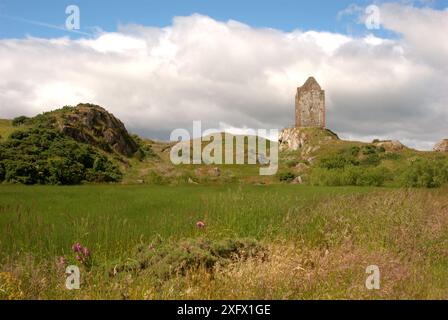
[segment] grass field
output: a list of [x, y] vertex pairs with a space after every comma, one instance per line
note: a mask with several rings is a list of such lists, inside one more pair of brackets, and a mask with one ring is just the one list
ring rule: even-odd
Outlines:
[[[250, 186], [200, 186], [90, 185], [69, 187], [2, 185], [0, 191], [0, 284], [1, 298], [77, 299], [173, 299], [253, 298], [264, 299], [394, 298], [448, 298], [448, 198], [446, 189], [430, 190], [408, 190], [381, 188], [331, 188], [290, 185]], [[114, 264], [135, 259], [135, 248], [140, 245], [149, 246], [157, 237], [159, 245], [170, 243], [173, 252], [186, 241], [221, 241], [225, 239], [254, 238], [264, 251], [263, 257], [255, 256], [208, 268], [198, 266], [162, 279], [155, 277], [150, 268], [134, 272], [123, 272], [111, 277], [110, 271]], [[57, 262], [59, 256], [73, 259], [72, 244], [78, 242], [91, 250], [92, 266], [81, 267], [81, 289], [69, 291], [65, 287], [65, 276]], [[365, 267], [378, 264], [381, 272], [381, 289], [370, 291], [365, 288]], [[197, 220], [205, 221], [205, 228], [197, 229]]]

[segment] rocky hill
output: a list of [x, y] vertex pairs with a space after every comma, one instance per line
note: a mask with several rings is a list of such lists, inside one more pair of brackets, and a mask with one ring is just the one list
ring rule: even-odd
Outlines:
[[103, 108], [97, 105], [89, 104], [79, 104], [75, 107], [71, 107], [67, 106], [61, 109], [44, 113], [33, 118], [23, 120], [23, 124], [43, 124], [44, 126], [51, 127], [63, 134], [70, 137], [79, 142], [89, 144], [100, 148], [107, 152], [116, 152], [124, 156], [129, 157], [133, 155], [139, 148], [138, 144], [130, 135], [121, 121]]
[[98, 182], [112, 182], [121, 180], [123, 173], [134, 155], [141, 160], [150, 151], [138, 137], [132, 137], [128, 132], [122, 122], [100, 106], [89, 104], [80, 104], [74, 107], [67, 106], [50, 112], [43, 113], [31, 118], [20, 116], [11, 121], [2, 121], [2, 132], [6, 133], [8, 137], [2, 137], [0, 147], [0, 181], [25, 183], [30, 184], [38, 183], [45, 184], [75, 184], [83, 181]]

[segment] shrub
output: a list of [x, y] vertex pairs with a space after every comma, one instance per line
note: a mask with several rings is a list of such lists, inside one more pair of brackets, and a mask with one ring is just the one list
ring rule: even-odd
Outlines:
[[351, 149], [351, 153], [353, 156], [357, 156], [359, 153], [361, 149], [359, 149], [361, 148], [357, 146], [353, 146]]
[[448, 183], [448, 161], [444, 160], [435, 160], [417, 159], [412, 161], [408, 167], [404, 171], [401, 176], [399, 180], [401, 186], [410, 187], [421, 187], [432, 188], [439, 187], [444, 184]]
[[362, 153], [365, 155], [369, 155], [377, 153], [375, 152], [377, 151], [375, 146], [373, 145], [366, 145], [362, 147]]
[[381, 160], [378, 154], [374, 153], [373, 154], [369, 154], [363, 159], [360, 162], [361, 165], [372, 166], [377, 166], [381, 161]]
[[265, 250], [256, 240], [242, 239], [207, 240], [203, 239], [185, 239], [177, 242], [164, 242], [159, 239], [154, 242], [150, 245], [141, 245], [137, 247], [132, 257], [129, 258], [127, 262], [116, 264], [110, 273], [115, 274], [121, 272], [139, 272], [145, 270], [156, 277], [161, 280], [165, 280], [177, 274], [183, 274], [189, 270], [203, 267], [211, 271], [216, 264], [225, 264], [234, 260], [246, 259], [255, 256], [265, 254]]
[[295, 177], [295, 176], [292, 172], [286, 171], [288, 172], [283, 172], [278, 175], [280, 181], [284, 182], [288, 182], [292, 181]]
[[149, 144], [148, 144], [137, 135], [133, 134], [131, 137], [139, 146], [138, 150], [135, 152], [134, 156], [140, 161], [147, 157], [152, 157], [156, 156], [155, 152], [153, 150]]
[[25, 116], [21, 116], [14, 118], [12, 121], [12, 125], [16, 127], [27, 123], [29, 120], [29, 118]]
[[90, 146], [77, 142], [70, 138], [65, 136], [54, 130], [36, 127], [26, 130], [13, 132], [7, 140], [0, 144], [0, 166], [3, 170], [4, 181], [31, 184], [76, 184], [84, 180], [98, 182], [117, 181], [121, 179], [121, 171], [107, 158]]
[[83, 180], [84, 176], [84, 167], [81, 163], [70, 160], [72, 159], [62, 158], [64, 159], [49, 160], [48, 168], [49, 174], [48, 179], [48, 183], [53, 184], [62, 184], [66, 185], [75, 184], [79, 184]]
[[355, 186], [383, 186], [385, 182], [392, 179], [390, 171], [386, 168], [383, 167], [367, 168], [353, 166], [349, 166], [342, 169], [332, 169], [314, 168], [311, 173], [310, 178], [310, 182], [312, 185], [333, 186], [346, 186], [350, 185]]
[[342, 169], [346, 167], [346, 166], [359, 165], [358, 161], [354, 156], [341, 153], [338, 154], [330, 155], [326, 157], [322, 158], [319, 164], [319, 167], [326, 169]]

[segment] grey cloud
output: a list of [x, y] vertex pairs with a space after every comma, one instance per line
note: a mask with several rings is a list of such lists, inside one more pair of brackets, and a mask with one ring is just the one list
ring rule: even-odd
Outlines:
[[[172, 26], [161, 28], [131, 25], [119, 27], [116, 33], [101, 33], [94, 39], [71, 40], [66, 38], [48, 40], [44, 39], [0, 40], [0, 117], [12, 117], [22, 114], [29, 115], [66, 105], [74, 105], [80, 102], [90, 102], [102, 105], [122, 119], [130, 130], [151, 138], [167, 139], [174, 128], [190, 128], [193, 120], [203, 120], [204, 128], [217, 127], [221, 121], [235, 127], [280, 128], [293, 124], [295, 89], [311, 75], [315, 76], [327, 92], [328, 122], [330, 127], [344, 136], [367, 140], [373, 137], [388, 137], [400, 139], [414, 147], [427, 149], [431, 143], [448, 136], [446, 126], [448, 95], [444, 89], [448, 86], [446, 71], [439, 63], [448, 64], [444, 45], [432, 42], [442, 41], [437, 22], [442, 28], [445, 22], [438, 18], [445, 12], [414, 8], [408, 17], [408, 7], [386, 5], [380, 8], [385, 17], [385, 27], [404, 34], [399, 40], [386, 40], [372, 37], [354, 38], [339, 34], [299, 30], [289, 33], [268, 29], [256, 29], [235, 21], [221, 22], [199, 15], [175, 18]], [[434, 30], [435, 36], [419, 39], [406, 33], [421, 30]], [[416, 27], [409, 29], [393, 20], [393, 16], [404, 17]], [[421, 50], [422, 45], [441, 51], [432, 55], [429, 50]], [[436, 22], [420, 17], [434, 14]]]

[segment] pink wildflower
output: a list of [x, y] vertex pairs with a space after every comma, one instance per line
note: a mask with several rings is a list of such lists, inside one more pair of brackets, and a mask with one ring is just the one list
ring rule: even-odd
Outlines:
[[74, 245], [73, 243], [72, 250], [75, 252], [81, 252], [82, 248], [82, 247], [80, 243], [75, 243]]
[[197, 228], [202, 229], [205, 227], [205, 223], [202, 221], [198, 221], [196, 224]]

